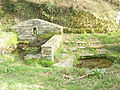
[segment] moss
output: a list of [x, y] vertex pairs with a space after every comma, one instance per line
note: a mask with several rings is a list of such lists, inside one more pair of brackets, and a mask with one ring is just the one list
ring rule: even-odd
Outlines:
[[36, 36], [38, 37], [36, 38], [48, 39], [54, 35], [55, 34], [41, 34]]
[[18, 39], [17, 35], [13, 33], [9, 33], [11, 36], [8, 42], [7, 41], [7, 45], [16, 45], [18, 43]]
[[9, 54], [0, 54], [0, 59], [4, 60], [4, 62], [14, 63], [18, 61], [19, 59], [19, 54], [17, 53], [11, 54], [13, 53]]
[[51, 37], [60, 33], [60, 32], [48, 31], [46, 31], [45, 34], [38, 34], [37, 37], [38, 41], [39, 39], [42, 40], [40, 39], [47, 40], [51, 38]]
[[[17, 47], [18, 42], [17, 39], [17, 35], [15, 33], [9, 32], [4, 32], [0, 34], [2, 35], [1, 36], [2, 40], [1, 38], [2, 42], [1, 41], [2, 44], [1, 45], [3, 46], [0, 46], [0, 50], [5, 53], [10, 53], [16, 49]], [[2, 45], [3, 43], [5, 45]]]
[[18, 39], [17, 34], [10, 32], [0, 32], [0, 36], [1, 34], [0, 38], [3, 38], [10, 37], [9, 40], [8, 40], [6, 45], [8, 46], [12, 45], [16, 45], [18, 43]]

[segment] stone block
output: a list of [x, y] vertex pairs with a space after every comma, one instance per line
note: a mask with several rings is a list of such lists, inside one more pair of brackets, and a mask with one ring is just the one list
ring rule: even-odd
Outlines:
[[73, 62], [75, 58], [75, 57], [76, 56], [72, 55], [70, 56], [63, 62], [59, 62], [53, 65], [54, 66], [67, 68], [72, 68], [73, 66]]
[[49, 57], [49, 60], [54, 60], [54, 55], [55, 51], [59, 48], [62, 40], [62, 35], [54, 35], [53, 37], [49, 39], [46, 43], [41, 46], [41, 50], [42, 58], [44, 58], [48, 59]]
[[26, 54], [28, 55], [24, 56], [24, 59], [36, 59], [41, 58], [41, 54], [35, 54], [37, 55], [30, 54]]

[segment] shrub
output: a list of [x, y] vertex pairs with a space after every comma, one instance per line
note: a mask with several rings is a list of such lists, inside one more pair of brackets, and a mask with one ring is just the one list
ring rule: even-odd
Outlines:
[[94, 69], [90, 72], [91, 77], [92, 76], [97, 76], [98, 78], [102, 78], [104, 75], [105, 71], [100, 69], [96, 69], [98, 68]]
[[42, 60], [40, 64], [45, 67], [48, 67], [53, 65], [55, 63], [53, 61], [49, 60]]
[[6, 13], [11, 13], [15, 12], [15, 7], [14, 3], [10, 0], [2, 0], [1, 2], [3, 3], [2, 10]]
[[9, 62], [3, 62], [0, 67], [1, 67], [0, 70], [0, 72], [2, 72], [6, 74], [14, 73], [15, 71], [15, 70], [14, 66], [11, 66]]
[[15, 70], [16, 69], [10, 66], [4, 66], [6, 67], [2, 68], [2, 72], [7, 73], [13, 73]]

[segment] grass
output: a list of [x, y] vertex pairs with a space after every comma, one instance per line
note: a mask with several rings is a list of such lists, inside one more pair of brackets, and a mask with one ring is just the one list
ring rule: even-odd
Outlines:
[[[69, 68], [59, 68], [51, 66], [49, 67], [41, 67], [43, 66], [36, 64], [32, 65], [27, 65], [23, 63], [18, 63], [19, 59], [17, 55], [20, 55], [18, 54], [12, 56], [10, 55], [4, 57], [7, 59], [12, 61], [12, 59], [16, 61], [17, 62], [8, 63], [8, 61], [5, 62], [0, 64], [0, 89], [4, 89], [7, 90], [11, 89], [12, 90], [23, 89], [40, 90], [38, 89], [45, 90], [57, 90], [55, 89], [61, 90], [65, 90], [63, 89], [70, 90], [97, 90], [102, 89], [109, 90], [110, 88], [119, 90], [120, 81], [119, 72], [117, 73], [112, 73], [112, 71], [119, 71], [120, 66], [118, 62], [115, 62], [114, 62], [112, 66], [104, 72], [109, 74], [102, 74], [101, 70], [96, 70], [96, 69], [87, 77], [80, 79], [80, 77], [86, 75], [87, 72], [88, 74], [88, 69], [86, 68], [75, 68], [77, 67]], [[66, 37], [68, 41], [83, 41], [88, 42], [90, 38], [96, 38], [101, 40], [103, 44], [104, 43], [106, 44], [114, 43], [118, 43], [119, 39], [119, 32], [111, 32], [113, 33], [101, 34], [80, 34], [64, 35], [69, 37], [70, 38]], [[118, 56], [119, 58], [119, 53], [117, 53], [119, 48], [116, 48], [116, 46], [112, 52], [113, 48], [109, 48], [108, 50], [111, 50], [112, 53], [111, 54], [109, 57], [113, 58], [115, 60], [113, 61], [117, 61]], [[61, 53], [64, 52], [64, 48], [62, 45], [61, 50], [59, 49], [57, 54], [56, 55], [57, 58], [61, 58], [62, 59]], [[71, 49], [72, 47], [76, 47], [76, 44], [72, 43], [63, 44], [69, 46], [68, 49]], [[32, 48], [34, 49], [31, 51], [28, 50], [31, 50], [31, 48], [26, 48], [30, 53], [31, 52], [35, 51], [34, 50], [38, 50], [38, 48]], [[116, 58], [110, 57], [113, 55], [118, 55]], [[94, 50], [88, 49], [88, 51], [94, 52]], [[69, 54], [73, 54], [72, 50]], [[78, 50], [78, 52], [80, 51], [82, 50]], [[47, 62], [43, 62], [43, 64], [45, 63]], [[109, 43], [108, 41], [109, 39]]]
[[[43, 67], [37, 64], [31, 65], [27, 65], [23, 63], [20, 63], [17, 61], [13, 63], [8, 63], [7, 61], [5, 62], [0, 64], [0, 89], [10, 90], [8, 89], [15, 90], [19, 89], [36, 90], [57, 90], [55, 89], [62, 90], [96, 90], [103, 89], [108, 90], [110, 89], [115, 90], [113, 89], [119, 90], [120, 81], [119, 72], [117, 73], [112, 73], [112, 71], [119, 71], [120, 66], [118, 62], [114, 62], [112, 66], [105, 71], [105, 72], [109, 74], [102, 74], [101, 70], [95, 71], [97, 70], [92, 71], [95, 73], [90, 74], [90, 76], [80, 79], [80, 77], [86, 75], [87, 72], [88, 74], [88, 69], [86, 68], [75, 68], [77, 67], [69, 68], [59, 68], [51, 66], [52, 67]], [[118, 39], [119, 35], [119, 32], [112, 32], [114, 33], [102, 34], [80, 34], [74, 35], [76, 34], [68, 35], [73, 37], [66, 40], [70, 41], [79, 41], [77, 40], [84, 41], [90, 41], [87, 39], [92, 38], [97, 38], [103, 40], [103, 44], [104, 43], [109, 39], [105, 39], [107, 38], [111, 38], [112, 35], [115, 38], [111, 39], [109, 41], [109, 43], [114, 43], [119, 42], [117, 41], [115, 42], [114, 39]], [[59, 54], [55, 57], [61, 58], [61, 52], [64, 52], [64, 48], [61, 47], [61, 50], [58, 50]], [[76, 46], [74, 43], [68, 43], [69, 49]], [[20, 57], [16, 55], [14, 59], [18, 60], [17, 59], [17, 57]], [[117, 52], [118, 49], [113, 49], [116, 50], [112, 53]], [[117, 58], [114, 58], [114, 61], [117, 61]], [[34, 50], [38, 50], [36, 47]], [[72, 54], [74, 53], [72, 52], [68, 52]], [[10, 58], [8, 57], [8, 59], [12, 59]], [[30, 50], [29, 47], [28, 50]], [[67, 36], [66, 34], [65, 36]], [[30, 52], [32, 52], [31, 50]], [[118, 54], [119, 56], [119, 53]]]
[[[102, 55], [113, 60], [116, 62], [117, 61], [119, 62], [119, 58], [120, 60], [119, 55], [120, 57], [119, 49], [120, 37], [119, 39], [120, 35], [119, 32], [108, 32], [110, 33], [102, 34], [104, 33], [100, 34], [95, 34], [97, 33], [91, 34], [87, 34], [89, 33], [83, 34], [65, 34], [66, 37], [63, 38], [65, 38], [65, 42], [63, 42], [63, 46], [64, 46], [63, 50], [62, 49], [58, 51], [67, 51], [66, 50], [69, 52], [66, 52], [70, 54], [68, 55], [73, 55], [73, 54], [77, 56], [79, 58], [80, 58], [80, 54], [78, 53], [86, 53], [95, 54], [96, 56], [100, 57], [100, 55], [98, 54], [98, 55], [96, 54], [99, 53], [99, 48], [95, 47], [97, 48], [92, 48], [89, 46], [93, 45], [91, 46], [97, 45], [92, 42], [97, 42], [98, 40], [98, 46], [102, 44], [102, 45], [106, 45], [104, 47], [100, 47], [100, 48], [106, 49], [105, 53], [106, 52], [110, 52], [105, 55]], [[75, 42], [80, 42], [81, 40], [81, 42], [85, 42], [88, 44], [78, 44]], [[62, 55], [59, 55], [64, 52], [60, 52], [58, 56], [59, 56], [59, 59], [63, 58], [62, 57]], [[81, 46], [87, 47], [83, 49], [78, 48]], [[81, 58], [83, 58], [82, 56]], [[115, 58], [116, 60], [114, 60]], [[67, 39], [68, 38], [70, 39]], [[76, 50], [73, 50], [74, 49]]]
[[[58, 5], [56, 6], [66, 7], [70, 7], [72, 4], [74, 8], [75, 6], [75, 9], [81, 10], [80, 9], [89, 11], [95, 15], [96, 17], [100, 18], [104, 19], [102, 18], [106, 19], [110, 18], [114, 19], [114, 16], [116, 12], [116, 9], [120, 7], [116, 5], [114, 5], [114, 7], [111, 5], [112, 4], [104, 0], [94, 1], [96, 0], [75, 0], [77, 1], [73, 0], [44, 0], [46, 1], [40, 0], [27, 0], [33, 2], [40, 4], [43, 3], [47, 1], [48, 2], [53, 2], [51, 3]], [[119, 3], [118, 1], [117, 3]], [[112, 16], [111, 14], [112, 12]]]
[[[116, 43], [120, 42], [119, 35], [120, 37], [120, 32], [111, 32], [104, 34], [99, 34], [93, 33], [93, 31], [100, 32], [107, 32], [104, 30], [112, 28], [113, 31], [115, 26], [113, 22], [117, 11], [116, 7], [111, 7], [114, 6], [109, 3], [102, 0], [67, 0], [43, 0], [24, 0], [14, 3], [13, 0], [9, 0], [12, 1], [10, 4], [4, 4], [4, 5], [0, 7], [0, 19], [1, 17], [0, 24], [0, 29], [7, 29], [11, 26], [16, 22], [15, 18], [19, 19], [20, 20], [24, 20], [34, 18], [40, 18], [60, 25], [71, 28], [69, 31], [69, 28], [67, 32], [73, 33], [77, 33], [77, 34], [69, 34], [65, 34], [65, 38], [67, 35], [69, 36], [73, 35], [67, 40], [70, 41], [82, 41], [89, 42], [90, 37], [91, 38], [96, 38], [101, 40], [103, 44], [109, 44]], [[105, 48], [111, 52], [107, 57], [113, 60], [114, 62], [112, 66], [105, 71], [105, 72], [109, 74], [101, 74], [104, 73], [100, 70], [95, 69], [90, 75], [84, 78], [80, 79], [80, 77], [85, 75], [89, 72], [87, 68], [75, 68], [77, 67], [69, 68], [59, 68], [51, 66], [51, 67], [42, 67], [42, 66], [35, 63], [34, 65], [27, 65], [23, 63], [26, 62], [20, 59], [20, 55], [19, 53], [11, 54], [3, 55], [5, 56], [0, 55], [0, 59], [5, 59], [5, 62], [0, 64], [0, 89], [5, 90], [20, 90], [24, 89], [29, 90], [57, 90], [55, 89], [62, 90], [102, 90], [100, 89], [107, 90], [115, 90], [113, 89], [119, 90], [120, 88], [120, 73], [112, 73], [112, 71], [119, 71], [120, 67], [120, 63], [119, 60], [120, 58], [119, 47], [115, 46], [111, 47], [107, 47]], [[65, 60], [63, 59], [67, 59], [60, 54], [66, 52], [65, 49], [69, 49], [68, 50], [67, 54], [71, 55], [75, 54], [72, 50], [73, 47], [77, 47], [77, 45], [73, 43], [65, 43], [62, 48], [58, 50], [55, 54], [55, 58]], [[23, 48], [25, 49], [30, 53], [37, 53], [34, 51], [39, 51], [39, 48], [32, 48], [27, 47]], [[85, 52], [96, 53], [96, 50], [88, 48]], [[48, 35], [38, 36], [38, 38], [41, 38], [46, 37], [46, 39], [52, 36], [49, 33]], [[7, 44], [16, 43], [14, 41], [15, 37], [13, 37], [14, 39], [8, 42], [10, 43]], [[78, 53], [83, 50], [77, 48], [77, 53]], [[46, 62], [43, 62], [43, 66], [47, 63], [51, 65], [51, 61], [50, 63]], [[9, 7], [7, 7], [12, 5], [14, 7], [10, 8]], [[92, 33], [94, 34], [88, 34], [87, 34], [87, 32]], [[85, 34], [78, 34], [79, 33], [81, 33], [81, 32]], [[0, 33], [1, 36], [4, 33]], [[77, 57], [80, 58], [79, 54]], [[80, 62], [75, 61], [78, 63]], [[48, 1], [46, 2], [43, 1]], [[6, 34], [5, 37], [7, 36]]]
[[[111, 73], [108, 75], [104, 75], [104, 77], [100, 78], [99, 79], [96, 75], [94, 76], [88, 77], [81, 79], [78, 78], [86, 72], [86, 69], [73, 68], [69, 69], [61, 68], [50, 68], [38, 67], [25, 65], [21, 65], [13, 64], [15, 65], [4, 63], [0, 65], [0, 75], [1, 73], [0, 80], [0, 88], [3, 89], [7, 90], [9, 89], [14, 90], [21, 89], [25, 89], [40, 90], [38, 89], [45, 90], [54, 90], [58, 89], [59, 90], [63, 89], [70, 90], [79, 90], [77, 89], [83, 90], [89, 90], [104, 89], [108, 90], [113, 87], [113, 86], [118, 85], [118, 89], [119, 88], [120, 82], [119, 77], [118, 79], [117, 74], [113, 74]], [[120, 67], [119, 64], [118, 66]], [[87, 89], [86, 88], [87, 86]]]
[[[99, 2], [94, 0], [84, 0], [80, 1], [68, 0], [49, 0], [51, 1], [45, 0], [48, 2], [43, 2], [40, 0], [40, 2], [37, 1], [39, 0], [33, 0], [33, 2], [32, 2], [28, 0], [24, 0], [17, 2], [15, 2], [12, 0], [11, 1], [10, 3], [6, 2], [5, 3], [1, 8], [0, 6], [1, 15], [4, 15], [0, 17], [2, 18], [1, 22], [5, 25], [4, 28], [7, 28], [12, 25], [16, 23], [18, 18], [18, 21], [25, 20], [33, 18], [38, 18], [54, 23], [58, 24], [63, 26], [72, 28], [72, 30], [67, 30], [67, 32], [73, 32], [77, 33], [86, 32], [92, 33], [93, 31], [96, 32], [105, 32], [110, 31], [116, 28], [116, 24], [114, 23], [115, 17], [117, 10], [116, 10], [110, 6], [110, 4], [101, 0]], [[11, 7], [14, 10], [10, 10], [10, 8], [9, 8], [11, 5], [11, 3], [13, 7]], [[107, 9], [105, 8], [103, 7], [107, 7]], [[13, 14], [14, 12], [14, 16]]]
[[9, 41], [7, 38], [6, 46], [9, 45], [14, 45], [18, 43], [18, 41], [17, 34], [12, 32], [0, 32], [0, 38], [4, 40], [4, 38], [5, 38], [9, 37]]

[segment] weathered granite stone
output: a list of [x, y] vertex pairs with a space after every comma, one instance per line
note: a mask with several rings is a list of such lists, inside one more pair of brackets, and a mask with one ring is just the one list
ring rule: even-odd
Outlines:
[[117, 16], [116, 19], [116, 23], [119, 24], [120, 24], [120, 11], [119, 11]]
[[77, 51], [77, 47], [73, 47], [72, 50], [73, 52]]
[[3, 51], [0, 51], [0, 54], [3, 54]]
[[37, 38], [33, 35], [29, 35], [25, 34], [27, 35], [22, 34], [24, 35], [19, 35], [18, 38], [23, 41], [27, 41], [34, 42], [36, 39]]
[[0, 63], [2, 63], [6, 61], [2, 59], [1, 60], [0, 58]]
[[62, 35], [54, 35], [53, 37], [49, 39], [46, 43], [41, 46], [41, 50], [42, 58], [49, 59], [50, 60], [54, 60], [54, 55], [55, 51], [59, 48], [62, 40]]
[[87, 47], [81, 46], [79, 47], [77, 48], [79, 49], [85, 49]]
[[69, 57], [63, 62], [60, 62], [53, 65], [53, 66], [62, 67], [69, 68], [73, 67], [73, 63], [75, 56], [73, 55]]
[[69, 54], [67, 53], [62, 53], [62, 57], [65, 58], [69, 56]]
[[96, 54], [84, 53], [80, 53], [80, 56], [84, 56], [82, 57], [87, 56], [94, 56]]
[[35, 54], [37, 55], [30, 54], [26, 54], [28, 55], [24, 56], [24, 59], [36, 59], [41, 58], [41, 54]]

